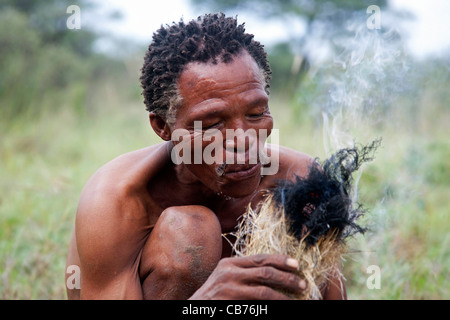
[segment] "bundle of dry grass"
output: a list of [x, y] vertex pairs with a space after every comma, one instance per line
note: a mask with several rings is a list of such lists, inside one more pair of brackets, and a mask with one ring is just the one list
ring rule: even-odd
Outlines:
[[273, 189], [266, 192], [265, 199], [256, 210], [249, 207], [241, 222], [235, 235], [237, 239], [234, 245], [236, 255], [244, 256], [265, 253], [272, 253], [285, 254], [297, 259], [300, 266], [298, 273], [307, 283], [307, 289], [300, 295], [291, 297], [295, 299], [321, 299], [321, 290], [330, 277], [335, 277], [340, 274], [340, 263], [347, 248], [346, 239], [353, 234], [366, 231], [355, 222], [364, 212], [362, 206], [352, 200], [352, 173], [360, 168], [361, 164], [374, 158], [369, 156], [378, 146], [381, 141], [377, 140], [365, 147], [340, 150], [321, 165], [317, 160], [311, 168], [309, 175], [305, 178], [297, 177], [295, 181], [282, 181]]

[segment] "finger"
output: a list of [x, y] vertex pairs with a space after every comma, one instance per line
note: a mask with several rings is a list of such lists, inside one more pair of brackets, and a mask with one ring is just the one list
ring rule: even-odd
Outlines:
[[246, 300], [291, 300], [288, 296], [267, 286], [249, 286], [242, 290]]
[[273, 267], [259, 267], [253, 268], [241, 269], [242, 275], [248, 284], [253, 285], [262, 285], [267, 286], [271, 288], [280, 290], [285, 291], [291, 293], [299, 293], [303, 291], [306, 286], [304, 281], [300, 277], [295, 274], [286, 271], [282, 271]]
[[233, 258], [236, 266], [244, 268], [267, 267], [273, 267], [278, 269], [292, 272], [298, 270], [299, 265], [297, 260], [290, 257], [286, 255], [274, 254], [259, 254], [245, 257]]

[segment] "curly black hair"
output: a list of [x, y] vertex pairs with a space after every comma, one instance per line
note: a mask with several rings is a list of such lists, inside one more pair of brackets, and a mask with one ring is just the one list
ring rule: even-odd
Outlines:
[[149, 46], [145, 56], [140, 79], [143, 90], [144, 101], [147, 111], [154, 112], [170, 123], [174, 118], [176, 111], [182, 99], [177, 90], [177, 82], [186, 65], [191, 62], [200, 62], [217, 64], [219, 62], [228, 63], [245, 49], [253, 57], [260, 69], [265, 81], [265, 90], [269, 93], [271, 71], [263, 45], [253, 39], [254, 35], [245, 33], [244, 23], [239, 25], [236, 18], [228, 17], [221, 13], [219, 14], [207, 14], [185, 24], [182, 19], [179, 23], [163, 26], [153, 34], [153, 41]]

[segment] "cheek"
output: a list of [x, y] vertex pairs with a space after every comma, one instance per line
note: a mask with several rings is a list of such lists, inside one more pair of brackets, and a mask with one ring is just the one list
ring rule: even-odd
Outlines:
[[264, 120], [263, 119], [257, 129], [255, 128], [257, 130], [260, 144], [265, 142], [270, 135], [272, 131], [273, 127], [273, 120], [272, 116], [267, 116]]
[[268, 116], [267, 120], [267, 124], [266, 124], [267, 126], [268, 134], [269, 136], [273, 128], [273, 124], [274, 124], [272, 116]]
[[192, 157], [194, 164], [202, 165], [203, 169], [205, 173], [209, 173], [214, 172], [216, 165], [223, 163], [224, 145], [224, 141], [222, 133], [217, 130], [212, 133], [199, 133], [191, 135]]
[[192, 133], [187, 130], [183, 129], [178, 129], [173, 132], [171, 136], [171, 140], [174, 146], [171, 152], [172, 161], [176, 164], [183, 164], [187, 165], [194, 164], [202, 164], [203, 145], [202, 136], [200, 133]]

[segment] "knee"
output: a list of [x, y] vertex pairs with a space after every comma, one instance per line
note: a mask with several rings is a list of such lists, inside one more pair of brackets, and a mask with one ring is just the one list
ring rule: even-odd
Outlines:
[[[190, 206], [170, 207], [163, 211], [158, 221], [157, 226], [162, 236], [168, 240], [176, 241], [179, 245], [200, 246], [211, 248], [213, 248], [221, 243], [221, 226], [214, 212], [211, 210], [203, 206], [196, 205], [194, 206]], [[160, 240], [164, 240], [161, 236]]]
[[222, 247], [221, 226], [214, 212], [207, 208], [202, 206], [184, 206], [182, 207], [171, 207], [167, 209], [162, 213], [154, 230], [159, 241], [159, 271], [167, 277], [201, 283], [206, 279], [216, 266], [222, 255]]

